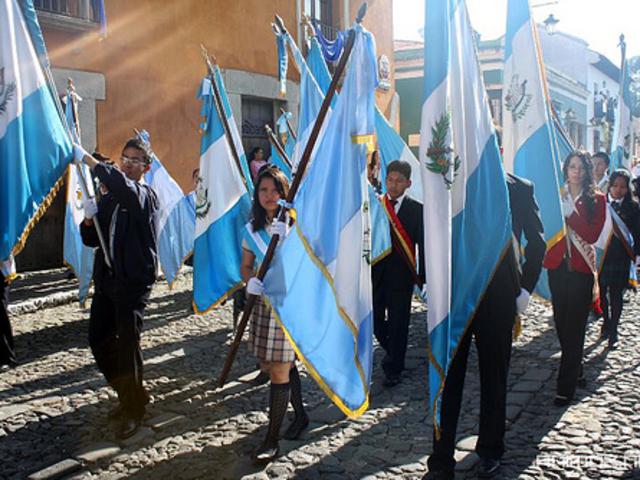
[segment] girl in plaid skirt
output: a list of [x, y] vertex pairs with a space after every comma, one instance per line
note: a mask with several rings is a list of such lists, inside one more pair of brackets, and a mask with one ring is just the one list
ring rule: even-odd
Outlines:
[[261, 168], [256, 178], [251, 220], [246, 226], [243, 244], [241, 272], [244, 280], [247, 284], [247, 294], [259, 296], [251, 315], [250, 342], [252, 350], [260, 362], [261, 370], [268, 371], [270, 376], [269, 413], [269, 425], [266, 437], [262, 444], [254, 454], [254, 460], [263, 464], [274, 459], [279, 453], [279, 433], [290, 399], [296, 416], [282, 437], [295, 440], [310, 423], [303, 406], [299, 373], [295, 365], [295, 352], [274, 317], [263, 296], [264, 288], [261, 281], [254, 276], [258, 266], [263, 260], [272, 235], [277, 234], [283, 239], [287, 232], [287, 224], [275, 220], [279, 208], [278, 201], [286, 197], [289, 187], [286, 177], [277, 167], [267, 164]]

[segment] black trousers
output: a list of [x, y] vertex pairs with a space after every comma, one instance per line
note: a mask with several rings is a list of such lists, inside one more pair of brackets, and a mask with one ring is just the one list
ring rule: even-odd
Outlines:
[[16, 362], [16, 359], [14, 349], [14, 342], [10, 320], [8, 315], [9, 293], [9, 286], [4, 282], [4, 277], [0, 275], [0, 330], [0, 365], [7, 365]]
[[143, 416], [148, 397], [143, 385], [143, 358], [140, 343], [140, 338], [143, 326], [143, 315], [150, 296], [150, 287], [137, 293], [117, 294], [102, 290], [96, 292], [92, 300], [89, 328], [89, 343], [97, 365], [107, 381], [116, 391], [120, 401], [125, 410], [131, 417], [138, 418]]
[[479, 434], [476, 451], [481, 458], [501, 459], [505, 449], [504, 442], [506, 411], [507, 380], [512, 346], [512, 332], [516, 314], [515, 295], [515, 286], [506, 274], [489, 286], [466, 333], [462, 338], [447, 375], [442, 395], [441, 412], [441, 434], [439, 440], [434, 433], [433, 453], [428, 460], [429, 471], [453, 471], [456, 462], [454, 458], [457, 426], [461, 406], [467, 363], [472, 337], [474, 337], [478, 355], [481, 392]]
[[557, 382], [557, 394], [569, 398], [573, 398], [581, 371], [585, 337], [586, 324], [592, 300], [594, 279], [593, 275], [568, 270], [565, 261], [558, 268], [549, 271], [549, 283], [552, 297], [553, 317], [562, 352]]
[[603, 321], [604, 319], [603, 329], [609, 336], [612, 341], [616, 341], [618, 337], [618, 326], [623, 308], [623, 299], [625, 287], [620, 285], [609, 284], [600, 280], [600, 297], [601, 307], [603, 311]]
[[412, 290], [405, 290], [395, 291], [381, 282], [380, 286], [374, 284], [373, 301], [374, 325], [374, 333], [378, 341], [386, 352], [383, 362], [383, 370], [387, 376], [398, 376], [404, 368], [408, 337], [408, 331], [410, 320]]

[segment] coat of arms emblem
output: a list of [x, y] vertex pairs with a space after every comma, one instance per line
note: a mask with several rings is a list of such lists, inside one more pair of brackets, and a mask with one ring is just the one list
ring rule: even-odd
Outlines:
[[521, 82], [518, 74], [513, 74], [510, 85], [504, 100], [505, 109], [511, 113], [514, 122], [516, 122], [524, 117], [532, 101], [532, 95], [527, 93], [527, 81], [526, 79]]
[[449, 112], [444, 112], [439, 119], [431, 129], [432, 139], [426, 154], [429, 160], [425, 165], [428, 170], [434, 173], [442, 175], [446, 187], [449, 189], [453, 186], [454, 179], [461, 164], [459, 157], [449, 145], [448, 140], [448, 134], [450, 126], [450, 116]]
[[196, 193], [195, 205], [196, 213], [196, 217], [201, 219], [205, 218], [208, 213], [210, 209], [211, 204], [208, 198], [208, 189], [204, 185], [204, 181], [203, 177], [199, 176], [197, 180]]
[[5, 70], [3, 66], [0, 70], [0, 116], [6, 112], [8, 102], [12, 100], [16, 89], [16, 84], [13, 82], [7, 84], [5, 80]]

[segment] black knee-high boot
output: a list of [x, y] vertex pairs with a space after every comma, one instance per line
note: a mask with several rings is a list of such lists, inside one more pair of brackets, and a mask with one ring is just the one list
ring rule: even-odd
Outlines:
[[289, 401], [290, 387], [290, 383], [278, 384], [271, 383], [270, 388], [269, 411], [269, 424], [267, 434], [262, 444], [257, 450], [254, 455], [255, 462], [263, 463], [270, 462], [279, 455], [279, 432], [284, 419]]
[[304, 409], [301, 391], [301, 381], [297, 367], [294, 365], [289, 374], [289, 378], [291, 390], [291, 403], [294, 409], [295, 417], [292, 423], [288, 427], [283, 436], [286, 440], [294, 440], [298, 438], [309, 423], [309, 419]]

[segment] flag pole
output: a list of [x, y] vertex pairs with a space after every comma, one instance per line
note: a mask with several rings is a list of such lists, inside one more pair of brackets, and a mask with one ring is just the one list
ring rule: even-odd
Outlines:
[[[71, 101], [74, 123], [76, 126], [76, 137], [79, 142], [80, 140], [80, 136], [79, 119], [77, 105], [77, 98], [74, 85], [72, 79], [68, 77], [68, 90], [67, 101]], [[110, 255], [103, 233], [96, 214], [92, 219], [93, 224], [95, 228], [106, 265], [111, 271], [113, 268]], [[78, 176], [80, 180], [81, 188], [88, 199], [96, 198], [90, 196], [87, 180], [85, 176], [81, 164], [75, 164]], [[63, 123], [66, 125], [71, 138], [73, 139], [71, 128], [67, 123], [65, 118]]]
[[[286, 199], [287, 205], [292, 203], [299, 188], [323, 123], [325, 119], [338, 86], [339, 81], [345, 69], [355, 41], [355, 30], [350, 30], [345, 47], [326, 95], [322, 104], [300, 161], [297, 174], [294, 178]], [[248, 293], [244, 311], [219, 378], [218, 387], [224, 386], [236, 355], [252, 311], [258, 297]], [[279, 235], [275, 234], [271, 238], [267, 251], [256, 276], [262, 281], [273, 258], [279, 239]], [[360, 24], [366, 13], [367, 5], [364, 1], [358, 12], [356, 22]], [[281, 207], [278, 217], [279, 221], [285, 221], [286, 209]], [[283, 32], [286, 32], [282, 19], [276, 15], [276, 22]]]
[[214, 103], [219, 117], [222, 123], [225, 134], [231, 153], [238, 168], [244, 184], [249, 192], [249, 183], [251, 179], [246, 178], [233, 136], [231, 132], [219, 89], [215, 77], [215, 73], [214, 64], [216, 64], [215, 58], [210, 55], [205, 47], [201, 44], [201, 51], [207, 67], [214, 95]]
[[292, 164], [279, 140], [269, 125], [265, 125], [265, 130], [267, 134], [269, 140], [272, 145], [278, 152], [278, 153], [290, 169], [292, 168]]
[[290, 134], [295, 141], [297, 141], [297, 135], [290, 122], [288, 118], [287, 117], [287, 112], [281, 106], [280, 111], [283, 116], [284, 114], [285, 121]]

